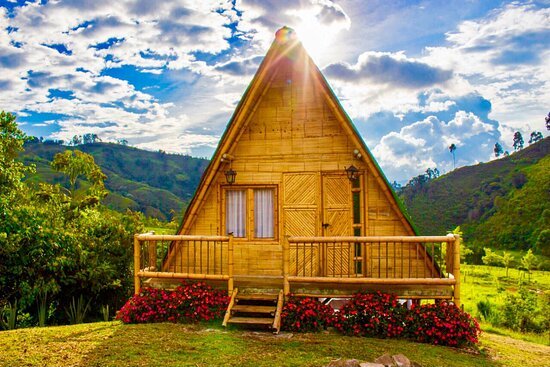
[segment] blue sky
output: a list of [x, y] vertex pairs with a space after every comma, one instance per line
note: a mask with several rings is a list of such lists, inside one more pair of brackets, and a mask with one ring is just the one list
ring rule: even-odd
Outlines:
[[124, 138], [136, 147], [210, 157], [232, 112], [271, 43], [276, 30], [283, 25], [292, 26], [322, 71], [390, 180], [405, 181], [431, 167], [446, 172], [452, 169], [452, 157], [447, 148], [452, 143], [456, 144], [457, 166], [491, 160], [494, 143], [498, 141], [511, 152], [513, 132], [521, 131], [527, 141], [531, 131], [545, 132], [544, 119], [550, 108], [550, 1], [356, 1], [307, 0], [165, 1], [114, 1], [110, 0], [22, 1], [0, 0], [0, 109], [16, 113], [22, 129], [31, 135], [68, 140], [75, 134], [95, 133], [106, 142]]

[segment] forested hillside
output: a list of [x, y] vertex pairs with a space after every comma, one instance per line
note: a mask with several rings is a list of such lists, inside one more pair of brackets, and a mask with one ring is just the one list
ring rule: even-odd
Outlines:
[[540, 251], [544, 248], [548, 251], [550, 234], [550, 137], [542, 140], [506, 157], [489, 162], [457, 169], [439, 178], [413, 180], [400, 191], [400, 195], [420, 233], [428, 235], [443, 234], [460, 225], [466, 240], [474, 248], [490, 247], [501, 249], [524, 249], [533, 248]]
[[55, 171], [49, 166], [55, 154], [68, 149], [77, 149], [92, 155], [107, 177], [105, 184], [110, 193], [103, 201], [107, 206], [119, 211], [124, 211], [128, 208], [142, 212], [146, 215], [165, 220], [171, 218], [173, 212], [180, 213], [190, 200], [204, 170], [208, 164], [208, 160], [181, 155], [167, 154], [161, 151], [157, 152], [147, 151], [119, 144], [105, 143], [82, 144], [75, 147], [70, 147], [50, 142], [40, 142], [36, 140], [25, 144], [25, 151], [20, 154], [20, 159], [26, 164], [36, 164], [36, 173], [31, 175], [26, 179], [36, 182], [60, 183], [67, 187], [67, 180], [65, 176]]

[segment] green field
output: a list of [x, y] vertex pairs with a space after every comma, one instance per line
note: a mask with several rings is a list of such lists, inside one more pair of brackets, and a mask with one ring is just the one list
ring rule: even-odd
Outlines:
[[[507, 294], [515, 293], [518, 291], [520, 283], [531, 292], [538, 295], [550, 291], [550, 272], [546, 271], [532, 271], [530, 281], [526, 273], [516, 269], [509, 269], [508, 278], [504, 268], [480, 265], [461, 265], [462, 282], [461, 283], [461, 300], [464, 305], [464, 310], [481, 319], [476, 306], [479, 301], [489, 301], [496, 306], [501, 305]], [[525, 333], [513, 332], [507, 329], [494, 327], [487, 323], [481, 322], [482, 330], [490, 330], [497, 333], [511, 336], [515, 338], [521, 339], [543, 344], [550, 345], [550, 338], [549, 331], [543, 334]]]
[[118, 322], [108, 322], [44, 328], [32, 328], [0, 332], [0, 366], [209, 366], [322, 366], [337, 358], [356, 359], [363, 361], [371, 361], [385, 352], [394, 354], [402, 353], [425, 367], [446, 366], [466, 367], [477, 366], [539, 366], [550, 365], [550, 347], [538, 345], [488, 333], [482, 335], [481, 351], [467, 351], [396, 340], [348, 337], [332, 333], [304, 334], [286, 334], [274, 335], [270, 333], [238, 330], [225, 330], [218, 326], [167, 324], [124, 325]]

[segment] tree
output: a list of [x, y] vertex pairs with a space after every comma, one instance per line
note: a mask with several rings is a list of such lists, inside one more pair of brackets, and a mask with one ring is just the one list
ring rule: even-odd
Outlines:
[[535, 131], [530, 134], [530, 138], [528, 142], [530, 144], [535, 143], [543, 139], [543, 136], [541, 132]]
[[493, 251], [489, 248], [484, 248], [485, 254], [482, 258], [483, 263], [487, 265], [498, 266], [503, 265], [503, 257], [499, 255], [495, 252]]
[[500, 143], [496, 142], [494, 148], [494, 153], [497, 158], [504, 153], [504, 151], [502, 145]]
[[78, 135], [74, 135], [71, 141], [73, 146], [76, 146], [82, 144], [82, 137]]
[[456, 167], [456, 165], [455, 152], [457, 148], [455, 144], [453, 143], [449, 146], [449, 150], [452, 155], [453, 159], [453, 169], [457, 168]]
[[28, 139], [26, 135], [19, 129], [16, 122], [16, 118], [13, 114], [2, 111], [0, 114], [0, 198], [12, 198], [23, 186], [21, 180], [27, 172], [33, 171], [34, 167], [26, 167], [20, 162], [16, 161], [16, 158], [23, 149], [23, 145]]
[[508, 272], [511, 265], [513, 261], [513, 256], [509, 253], [505, 251], [504, 250], [502, 257], [502, 263], [504, 266], [506, 270], [506, 277], [508, 277]]
[[513, 142], [513, 146], [515, 151], [522, 149], [524, 145], [524, 141], [522, 135], [522, 134], [518, 131], [514, 133]]
[[531, 270], [535, 268], [537, 261], [536, 256], [533, 254], [532, 249], [529, 249], [525, 256], [521, 259], [521, 263], [523, 268], [527, 271], [529, 280], [530, 282]]
[[99, 167], [94, 161], [92, 156], [78, 150], [73, 151], [67, 150], [64, 152], [56, 154], [51, 164], [52, 168], [59, 172], [65, 173], [69, 179], [71, 196], [74, 198], [74, 194], [76, 183], [79, 178], [85, 178], [93, 184], [92, 188], [97, 190], [93, 193], [100, 194], [104, 189], [104, 185], [103, 183], [106, 178]]
[[550, 111], [546, 117], [545, 116], [546, 128], [548, 130], [550, 130]]
[[431, 180], [436, 178], [440, 176], [440, 173], [438, 169], [436, 168], [433, 169], [429, 168], [426, 171], [426, 175], [428, 176], [428, 180]]
[[402, 185], [398, 183], [398, 182], [394, 180], [392, 184], [391, 185], [393, 189], [395, 192], [399, 192], [401, 190], [402, 186]]

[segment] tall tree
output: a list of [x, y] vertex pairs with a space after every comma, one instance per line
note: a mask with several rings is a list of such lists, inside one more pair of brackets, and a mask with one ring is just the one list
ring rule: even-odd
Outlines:
[[543, 139], [543, 136], [541, 132], [535, 131], [530, 134], [530, 138], [528, 142], [530, 144], [535, 143]]
[[65, 173], [69, 179], [71, 195], [74, 197], [75, 186], [78, 178], [85, 178], [92, 183], [94, 187], [101, 190], [104, 186], [103, 181], [107, 178], [101, 171], [99, 167], [95, 162], [92, 156], [78, 150], [73, 151], [67, 150], [64, 152], [56, 154], [51, 164], [51, 165], [56, 171]]
[[522, 135], [522, 134], [518, 131], [514, 133], [513, 142], [513, 146], [515, 151], [522, 149], [524, 145], [524, 141]]
[[449, 150], [452, 155], [453, 159], [453, 169], [457, 168], [456, 167], [456, 165], [455, 152], [457, 148], [455, 144], [453, 143], [449, 146]]
[[497, 158], [504, 153], [504, 151], [502, 145], [500, 143], [496, 142], [494, 148], [494, 153]]
[[531, 274], [531, 270], [536, 266], [537, 262], [536, 256], [533, 253], [531, 249], [529, 249], [525, 256], [521, 259], [521, 263], [523, 268], [527, 271], [529, 282], [530, 280]]
[[546, 128], [548, 130], [550, 130], [550, 111], [546, 117], [545, 116]]

